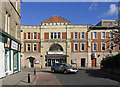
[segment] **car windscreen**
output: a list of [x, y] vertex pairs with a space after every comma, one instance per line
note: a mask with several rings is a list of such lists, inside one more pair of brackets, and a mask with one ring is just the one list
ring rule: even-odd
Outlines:
[[64, 64], [65, 67], [71, 67], [71, 65], [69, 64]]

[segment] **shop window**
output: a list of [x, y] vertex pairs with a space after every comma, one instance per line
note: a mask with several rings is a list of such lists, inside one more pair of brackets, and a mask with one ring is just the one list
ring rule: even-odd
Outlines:
[[14, 70], [18, 69], [17, 68], [17, 52], [15, 52], [13, 53], [14, 59]]
[[37, 32], [34, 32], [34, 39], [37, 39]]

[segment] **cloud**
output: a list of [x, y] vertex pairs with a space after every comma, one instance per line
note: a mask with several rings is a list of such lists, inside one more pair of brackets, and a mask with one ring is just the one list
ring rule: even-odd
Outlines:
[[98, 4], [94, 2], [90, 5], [89, 10], [96, 10], [98, 5]]
[[115, 4], [111, 4], [109, 10], [105, 13], [102, 14], [102, 16], [111, 16], [119, 14], [118, 13], [118, 8]]

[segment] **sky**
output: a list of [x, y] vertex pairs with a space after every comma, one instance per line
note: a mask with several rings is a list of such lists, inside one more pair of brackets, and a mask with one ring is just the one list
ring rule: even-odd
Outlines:
[[21, 24], [26, 25], [40, 25], [40, 21], [41, 22], [55, 15], [57, 15], [66, 19], [66, 20], [71, 21], [71, 24], [90, 24], [95, 25], [101, 21], [102, 20], [117, 20], [118, 18], [118, 2], [22, 2], [21, 5]]

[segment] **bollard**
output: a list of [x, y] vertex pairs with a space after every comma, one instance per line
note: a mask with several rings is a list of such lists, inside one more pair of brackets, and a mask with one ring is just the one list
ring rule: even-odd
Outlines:
[[34, 69], [34, 75], [36, 75], [36, 69]]
[[30, 83], [30, 74], [28, 74], [28, 83]]

